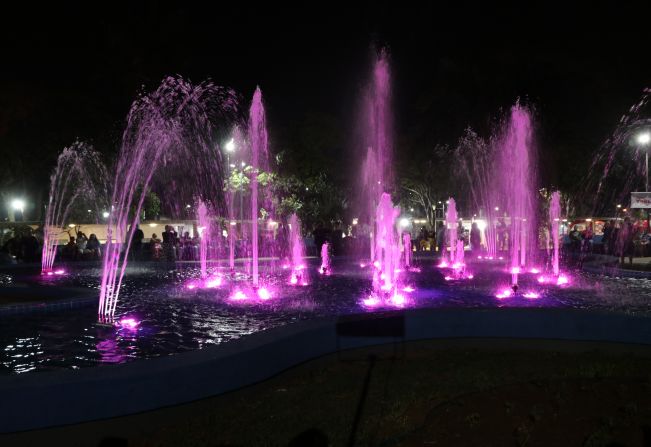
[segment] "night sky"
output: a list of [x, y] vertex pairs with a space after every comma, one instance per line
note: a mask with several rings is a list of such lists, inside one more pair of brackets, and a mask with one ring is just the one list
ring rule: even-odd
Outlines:
[[58, 2], [45, 6], [29, 4], [4, 10], [0, 33], [2, 52], [0, 75], [0, 158], [3, 194], [26, 193], [38, 199], [59, 151], [77, 138], [91, 142], [109, 158], [116, 153], [129, 105], [140, 89], [153, 90], [165, 75], [180, 74], [197, 82], [210, 77], [217, 84], [231, 86], [248, 99], [258, 84], [264, 92], [273, 151], [290, 148], [300, 139], [300, 129], [307, 123], [326, 123], [333, 136], [328, 141], [328, 157], [334, 160], [346, 155], [358, 112], [359, 96], [369, 72], [373, 46], [388, 46], [392, 59], [398, 160], [424, 158], [436, 143], [453, 144], [468, 124], [485, 135], [493, 119], [520, 97], [536, 107], [542, 182], [568, 187], [584, 173], [598, 144], [612, 131], [618, 119], [651, 83], [649, 7], [614, 8], [615, 2], [569, 7], [547, 2], [537, 8], [525, 2], [508, 9], [474, 3], [448, 2], [444, 5], [422, 5], [418, 2], [320, 2], [305, 6], [254, 5], [248, 2], [209, 6], [201, 2]]

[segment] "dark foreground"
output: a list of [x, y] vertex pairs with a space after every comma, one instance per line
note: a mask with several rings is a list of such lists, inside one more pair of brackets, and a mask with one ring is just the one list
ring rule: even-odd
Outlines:
[[193, 403], [132, 416], [47, 430], [0, 436], [1, 445], [101, 445], [105, 446], [256, 445], [336, 446], [347, 445], [415, 446], [420, 445], [546, 446], [554, 445], [601, 446], [644, 446], [651, 442], [651, 348], [625, 345], [521, 340], [449, 340], [417, 342], [342, 352], [295, 367], [270, 380], [238, 391]]

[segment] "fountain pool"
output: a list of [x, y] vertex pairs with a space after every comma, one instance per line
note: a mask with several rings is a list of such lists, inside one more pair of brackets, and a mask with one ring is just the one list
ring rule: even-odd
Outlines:
[[[147, 263], [130, 265], [121, 292], [123, 298], [117, 307], [117, 320], [134, 318], [135, 326], [126, 323], [121, 327], [104, 326], [97, 323], [96, 309], [92, 304], [74, 309], [52, 310], [11, 315], [0, 313], [0, 374], [83, 368], [176, 354], [226, 342], [253, 333], [303, 320], [370, 312], [397, 311], [391, 306], [369, 308], [362, 303], [372, 290], [368, 267], [362, 268], [355, 259], [332, 259], [333, 276], [320, 275], [306, 286], [296, 287], [288, 284], [288, 271], [270, 275], [265, 263], [261, 263], [261, 277], [271, 292], [271, 299], [231, 300], [232, 284], [249, 283], [244, 276], [229, 277], [227, 261], [223, 266], [224, 283], [217, 288], [187, 289], [188, 280], [201, 278], [201, 270], [198, 264], [182, 270], [170, 270], [159, 264]], [[410, 308], [440, 308], [555, 307], [641, 314], [651, 314], [651, 280], [610, 278], [584, 273], [573, 273], [571, 285], [561, 287], [537, 283], [538, 275], [527, 272], [520, 275], [520, 292], [515, 296], [496, 298], [496, 284], [502, 278], [506, 289], [509, 285], [509, 275], [504, 275], [505, 265], [478, 262], [471, 266], [475, 278], [465, 281], [447, 281], [432, 259], [413, 261], [421, 270], [403, 272], [404, 293]], [[63, 277], [42, 277], [36, 270], [28, 274], [13, 270], [0, 271], [0, 286], [27, 283], [98, 289], [99, 266], [79, 266]], [[321, 261], [315, 258], [308, 261], [308, 268], [317, 271]]]

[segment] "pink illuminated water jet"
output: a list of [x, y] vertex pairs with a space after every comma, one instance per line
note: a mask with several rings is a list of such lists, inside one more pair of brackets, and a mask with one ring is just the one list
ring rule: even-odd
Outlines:
[[[135, 230], [140, 220], [143, 203], [150, 190], [155, 173], [165, 178], [164, 187], [170, 198], [175, 197], [181, 204], [193, 203], [196, 198], [222, 203], [224, 197], [223, 168], [220, 149], [216, 151], [212, 138], [217, 120], [233, 118], [237, 111], [236, 95], [232, 90], [224, 89], [209, 83], [194, 85], [182, 78], [167, 77], [155, 92], [139, 96], [134, 102], [129, 113], [116, 166], [116, 172], [111, 203], [113, 210], [109, 213], [107, 239], [103, 255], [103, 264], [98, 315], [101, 321], [111, 321], [114, 316]], [[169, 181], [178, 178], [184, 181]]]

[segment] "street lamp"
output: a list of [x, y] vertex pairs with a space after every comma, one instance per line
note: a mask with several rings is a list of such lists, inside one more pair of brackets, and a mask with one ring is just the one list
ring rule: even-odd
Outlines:
[[[21, 215], [21, 220], [25, 221], [24, 220], [24, 215], [25, 201], [21, 199], [14, 199], [10, 202], [10, 206], [12, 210], [13, 211], [20, 211]], [[15, 221], [15, 217], [14, 215], [14, 219]]]
[[16, 211], [21, 211], [19, 212], [23, 213], [25, 205], [25, 204], [24, 200], [20, 199], [15, 199], [11, 201], [11, 205], [12, 209]]
[[[636, 135], [635, 140], [640, 147], [648, 146], [651, 141], [651, 131], [644, 131]], [[648, 192], [649, 188], [649, 164], [648, 149], [645, 152], [645, 192]]]
[[235, 143], [233, 138], [231, 138], [224, 146], [226, 151], [229, 152], [233, 152], [235, 149], [236, 148]]

